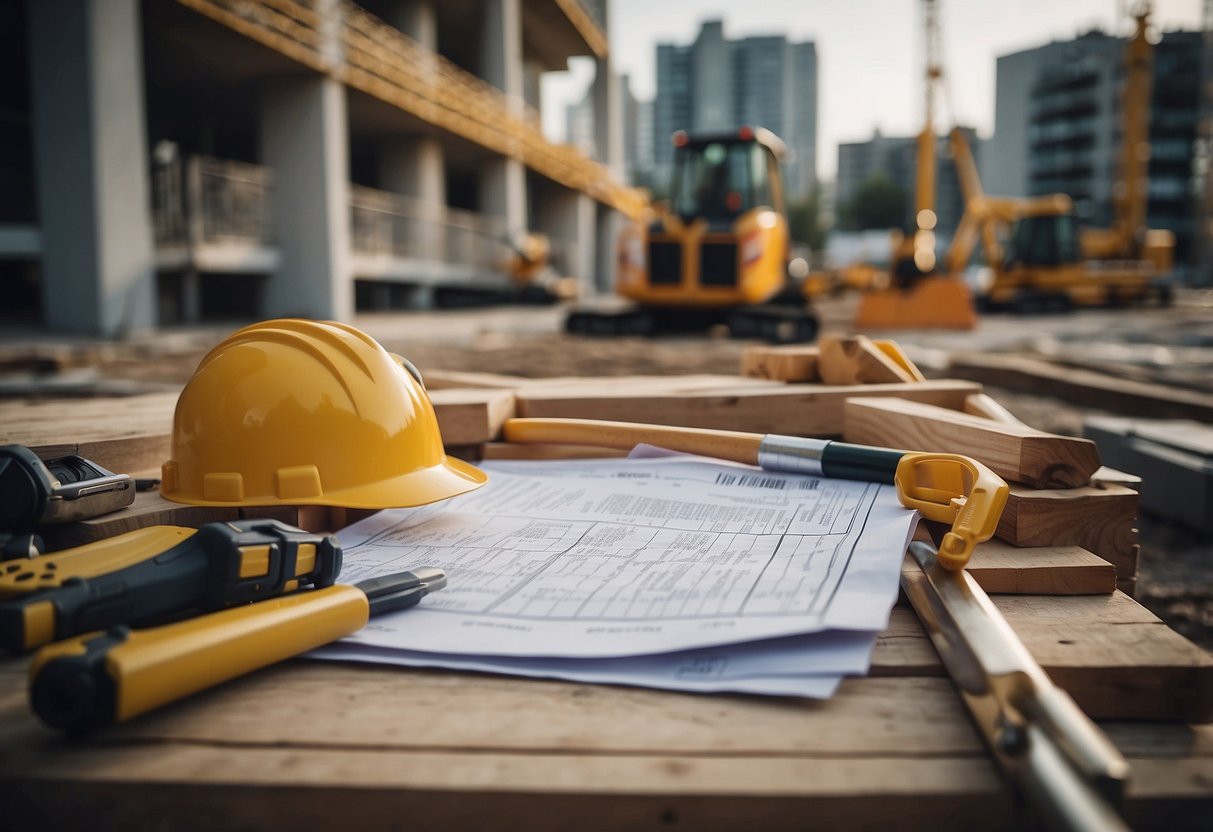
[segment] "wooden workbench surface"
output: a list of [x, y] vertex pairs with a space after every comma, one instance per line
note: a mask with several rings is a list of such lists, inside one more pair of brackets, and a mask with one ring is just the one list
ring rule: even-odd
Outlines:
[[[830, 702], [719, 695], [703, 696], [626, 688], [298, 660], [271, 668], [80, 742], [63, 739], [37, 722], [26, 710], [23, 658], [0, 661], [0, 828], [88, 827], [92, 829], [395, 828], [406, 824], [428, 829], [585, 828], [803, 829], [816, 819], [823, 828], [1012, 828], [1015, 806], [946, 676], [942, 674], [909, 610], [899, 609], [877, 648], [874, 672], [910, 674], [849, 680]], [[1125, 721], [1103, 724], [1133, 765], [1127, 813], [1135, 828], [1204, 829], [1213, 810], [1213, 726]]]
[[[698, 694], [298, 660], [259, 672], [81, 741], [68, 741], [35, 721], [25, 703], [26, 658], [0, 658], [0, 830], [61, 828], [116, 829], [669, 829], [1008, 829], [1016, 824], [1016, 807], [913, 612], [899, 606], [876, 644], [870, 677], [848, 680], [830, 702]], [[1213, 661], [1122, 592], [1109, 593], [1117, 578], [1130, 587], [1137, 560], [1131, 521], [1137, 505], [1113, 488], [1017, 492], [1013, 523], [973, 559], [973, 575], [993, 592], [1038, 593], [995, 596], [995, 602], [1046, 671], [1101, 723], [1133, 766], [1125, 814], [1136, 829], [1206, 829], [1213, 814], [1213, 726], [1187, 724], [1213, 715]], [[111, 426], [97, 435], [59, 423], [50, 405], [0, 406], [0, 433], [10, 440], [83, 451], [116, 468], [150, 467], [164, 457], [170, 400], [92, 404]], [[456, 392], [442, 404], [444, 424], [489, 439], [502, 417], [496, 399]], [[749, 400], [769, 411], [774, 394], [759, 385], [742, 397], [696, 389], [685, 393], [713, 419]], [[139, 507], [78, 529], [82, 540], [124, 531], [136, 516], [160, 519], [163, 507], [143, 495]], [[846, 390], [775, 391], [792, 414], [811, 401], [842, 413]], [[519, 392], [519, 407], [566, 407], [558, 391], [537, 387]], [[116, 417], [134, 408], [147, 424]], [[1092, 532], [1065, 512], [1080, 509]]]

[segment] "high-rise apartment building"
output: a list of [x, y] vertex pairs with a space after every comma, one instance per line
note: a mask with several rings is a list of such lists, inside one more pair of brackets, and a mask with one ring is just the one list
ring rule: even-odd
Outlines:
[[[1054, 43], [997, 58], [995, 131], [981, 172], [988, 193], [1019, 196], [1069, 193], [1083, 223], [1105, 228], [1111, 222], [1113, 190], [1119, 177], [1122, 125], [1121, 101], [1128, 39], [1093, 31], [1070, 41]], [[1200, 32], [1165, 32], [1155, 47], [1149, 135], [1151, 144], [1147, 219], [1151, 227], [1171, 229], [1176, 235], [1178, 259], [1185, 259], [1192, 241], [1194, 208], [1190, 190], [1193, 147], [1199, 115]]]
[[[356, 311], [420, 302], [437, 287], [504, 286], [512, 242], [529, 231], [550, 237], [555, 270], [609, 286], [616, 212], [639, 213], [644, 199], [622, 182], [618, 78], [610, 70], [605, 0], [146, 0], [0, 0], [0, 50], [7, 76], [0, 104], [0, 284], [0, 315], [60, 330], [112, 334], [180, 320], [297, 315], [343, 319]], [[596, 118], [595, 157], [543, 139], [538, 110], [541, 73], [564, 69], [573, 56], [592, 56], [599, 68], [590, 96]]]
[[693, 45], [658, 44], [657, 49], [657, 90], [653, 113], [654, 157], [659, 182], [666, 176], [672, 159], [671, 135], [678, 130], [703, 133], [731, 131], [744, 124], [766, 127], [780, 137], [793, 152], [784, 169], [788, 195], [792, 201], [807, 196], [816, 184], [817, 110], [817, 62], [814, 42], [792, 43], [783, 36], [760, 36], [728, 41], [724, 35], [722, 21], [705, 21]]

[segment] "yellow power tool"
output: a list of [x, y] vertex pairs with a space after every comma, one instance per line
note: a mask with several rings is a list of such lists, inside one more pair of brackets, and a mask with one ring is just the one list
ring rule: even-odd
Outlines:
[[311, 534], [272, 519], [251, 519], [213, 523], [196, 530], [170, 526], [152, 527], [77, 548], [5, 565], [0, 581], [0, 647], [12, 651], [26, 651], [65, 638], [118, 625], [156, 623], [184, 613], [215, 610], [289, 593], [303, 586], [327, 587], [334, 583], [341, 567], [341, 548], [333, 536]]
[[337, 585], [255, 603], [150, 629], [134, 631], [122, 625], [44, 647], [34, 658], [30, 670], [30, 705], [48, 725], [75, 735], [106, 724], [124, 721], [207, 688], [286, 659], [351, 634], [364, 627], [370, 616], [406, 609], [447, 584], [442, 569], [423, 567], [349, 585]]

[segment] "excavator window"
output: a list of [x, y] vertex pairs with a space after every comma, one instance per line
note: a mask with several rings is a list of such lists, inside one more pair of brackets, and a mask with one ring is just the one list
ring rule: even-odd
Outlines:
[[684, 220], [699, 217], [730, 222], [739, 215], [757, 206], [771, 202], [766, 149], [755, 141], [712, 140], [690, 143], [676, 150], [674, 173], [671, 192], [674, 209]]
[[1082, 259], [1079, 244], [1079, 237], [1076, 219], [1073, 214], [1050, 214], [1020, 218], [1014, 225], [1006, 252], [1006, 262], [1008, 267], [1016, 265], [1029, 266], [1054, 266], [1076, 263]]

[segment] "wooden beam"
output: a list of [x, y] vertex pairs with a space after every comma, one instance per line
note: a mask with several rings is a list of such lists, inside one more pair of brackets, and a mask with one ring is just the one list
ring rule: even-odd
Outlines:
[[508, 390], [468, 388], [431, 391], [430, 396], [436, 414], [440, 414], [439, 425], [444, 443], [455, 445], [470, 445], [484, 443], [497, 438], [505, 421], [514, 416], [515, 401], [513, 392]]
[[817, 346], [794, 345], [778, 346], [756, 345], [745, 348], [742, 354], [740, 372], [742, 376], [788, 382], [815, 382], [820, 380], [819, 368], [820, 350]]
[[1109, 562], [1078, 546], [1056, 546], [1017, 548], [996, 539], [978, 545], [965, 569], [986, 592], [992, 594], [1025, 594], [1058, 595], [1111, 594], [1117, 589], [1116, 569]]
[[963, 409], [965, 413], [1006, 424], [1025, 424], [1002, 405], [986, 393], [977, 393], [966, 398]]
[[483, 446], [480, 458], [486, 460], [549, 460], [625, 458], [630, 451], [609, 448], [603, 448], [579, 445], [549, 444], [525, 444], [506, 442], [492, 442]]
[[[98, 398], [66, 402], [56, 400], [0, 402], [0, 444], [23, 444], [45, 458], [73, 454], [79, 454], [115, 472], [138, 474], [158, 472], [163, 462], [169, 458], [172, 423], [178, 393], [158, 393], [121, 398]], [[504, 420], [513, 415], [512, 396], [508, 391], [483, 389], [476, 391], [434, 391], [431, 397], [443, 439], [454, 444], [484, 443], [496, 437]]]
[[517, 415], [527, 417], [587, 418], [795, 435], [842, 435], [844, 402], [849, 397], [898, 396], [959, 410], [965, 396], [977, 390], [971, 383], [942, 380], [915, 383], [834, 386], [828, 385], [783, 385], [767, 388], [738, 387], [730, 391], [691, 392], [671, 395], [649, 389], [639, 396], [631, 389], [601, 385], [585, 388], [539, 388], [519, 390], [517, 396]]
[[864, 335], [825, 337], [820, 340], [820, 373], [822, 381], [827, 384], [843, 385], [849, 384], [898, 383], [911, 383], [919, 380]]
[[632, 390], [679, 392], [736, 388], [742, 386], [749, 388], [781, 388], [781, 384], [765, 379], [723, 374], [592, 376], [566, 376], [534, 378], [490, 373], [436, 370], [425, 373], [425, 381], [428, 391], [455, 388], [534, 389], [586, 388], [595, 389], [622, 387]]
[[169, 443], [172, 420], [177, 398], [177, 393], [158, 393], [130, 397], [63, 400], [21, 400], [0, 402], [0, 444], [20, 444], [28, 446], [44, 458], [75, 454], [83, 456], [110, 470], [122, 473], [140, 473], [157, 471], [169, 455]]
[[1026, 547], [1073, 545], [1082, 547], [1113, 564], [1120, 579], [1136, 576], [1138, 548], [1135, 524], [1139, 502], [1137, 493], [1127, 488], [1110, 484], [1106, 486], [1056, 490], [1036, 490], [1012, 484], [1010, 495], [996, 531], [996, 537], [1015, 546]]
[[[1205, 723], [1213, 719], [1213, 657], [1171, 629], [1122, 592], [1111, 595], [1059, 596], [1001, 595], [991, 597], [1020, 639], [1057, 685], [1067, 691], [1087, 714], [1096, 719], [1180, 720]], [[947, 675], [912, 610], [900, 607], [892, 611], [889, 626], [879, 637], [872, 657], [872, 676]]]
[[1037, 358], [968, 351], [951, 357], [949, 374], [961, 378], [967, 378], [1007, 389], [1058, 397], [1071, 404], [1100, 408], [1125, 416], [1137, 416], [1155, 419], [1193, 419], [1204, 422], [1213, 422], [1213, 395], [1058, 365]]
[[983, 462], [1003, 478], [1041, 488], [1067, 488], [1086, 485], [1100, 465], [1098, 451], [1093, 441], [1045, 433], [1026, 426], [1000, 422], [927, 404], [894, 398], [880, 399], [853, 399], [846, 403], [844, 438], [851, 442], [913, 450], [965, 454]]

